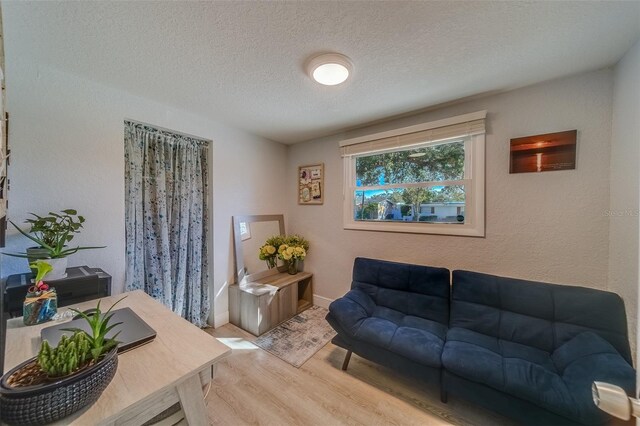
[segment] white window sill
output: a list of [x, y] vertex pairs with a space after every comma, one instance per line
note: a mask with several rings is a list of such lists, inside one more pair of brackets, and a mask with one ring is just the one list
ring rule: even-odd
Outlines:
[[409, 233], [443, 235], [474, 237], [484, 237], [485, 233], [484, 226], [478, 226], [474, 227], [470, 224], [433, 224], [425, 223], [403, 222], [394, 223], [392, 222], [375, 222], [373, 221], [363, 222], [350, 221], [344, 224], [344, 229], [353, 230], [358, 230], [384, 232]]

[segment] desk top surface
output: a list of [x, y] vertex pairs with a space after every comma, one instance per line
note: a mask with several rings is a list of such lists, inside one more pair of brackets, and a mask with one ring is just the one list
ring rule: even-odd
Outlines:
[[[127, 296], [117, 307], [129, 307], [134, 311], [157, 332], [157, 336], [153, 341], [142, 346], [119, 355], [119, 363], [115, 377], [95, 404], [63, 420], [64, 424], [94, 424], [98, 421], [116, 418], [118, 414], [143, 399], [150, 398], [166, 389], [207, 368], [231, 352], [230, 348], [174, 313], [141, 291], [139, 290], [101, 299], [101, 309], [105, 310], [122, 297]], [[40, 330], [55, 323], [50, 322], [34, 326], [24, 326], [21, 317], [7, 321], [5, 372], [36, 354], [41, 343]], [[97, 299], [72, 306], [78, 309], [83, 310], [96, 307]], [[68, 310], [61, 307], [60, 312]]]

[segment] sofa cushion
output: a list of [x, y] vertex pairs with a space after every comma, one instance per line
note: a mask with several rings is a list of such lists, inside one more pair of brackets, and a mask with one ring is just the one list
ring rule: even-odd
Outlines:
[[556, 285], [496, 276], [468, 271], [453, 271], [453, 278], [451, 302], [451, 328], [464, 328], [504, 340], [536, 348], [551, 353], [557, 348], [577, 335], [586, 331], [592, 331], [613, 345], [628, 363], [632, 361], [629, 348], [624, 304], [620, 297], [614, 293], [581, 287]]
[[574, 418], [577, 412], [567, 413], [566, 409], [572, 410], [567, 402], [572, 400], [569, 390], [556, 370], [550, 354], [536, 348], [511, 342], [465, 329], [453, 328], [447, 333], [447, 340], [443, 352], [442, 361], [445, 368], [452, 373], [469, 380], [489, 386], [495, 389], [529, 401], [545, 408], [555, 407], [555, 412], [561, 414], [569, 414]]
[[448, 269], [423, 266], [363, 258], [357, 258], [354, 263], [352, 289], [358, 289], [369, 295], [376, 305], [386, 307], [405, 314], [426, 319], [448, 325], [449, 319], [450, 273]]
[[604, 420], [605, 416], [595, 406], [591, 400], [591, 383], [595, 380], [605, 380], [633, 390], [632, 384], [635, 376], [632, 369], [609, 343], [594, 333], [582, 333], [550, 354], [542, 350], [462, 328], [451, 328], [447, 334], [447, 340], [443, 350], [442, 361], [444, 368], [458, 376], [490, 387], [527, 401], [560, 415], [585, 423], [596, 424]]
[[360, 340], [365, 342], [396, 353], [421, 364], [432, 367], [441, 367], [441, 362], [440, 358], [447, 330], [445, 326], [437, 322], [414, 316], [382, 306], [376, 306], [368, 295], [359, 289], [350, 290], [344, 297], [333, 302], [329, 308], [331, 316], [350, 338]]

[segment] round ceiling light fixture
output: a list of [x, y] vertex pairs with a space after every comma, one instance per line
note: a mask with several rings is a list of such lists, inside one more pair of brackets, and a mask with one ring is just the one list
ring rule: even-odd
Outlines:
[[347, 80], [353, 70], [353, 66], [350, 60], [346, 56], [336, 53], [327, 53], [312, 58], [308, 61], [307, 68], [310, 77], [317, 82], [324, 85], [332, 86], [340, 84]]

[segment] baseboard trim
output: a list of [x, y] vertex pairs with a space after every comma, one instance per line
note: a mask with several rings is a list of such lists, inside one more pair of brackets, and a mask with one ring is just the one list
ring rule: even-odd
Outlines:
[[334, 301], [334, 299], [332, 299], [317, 295], [318, 294], [313, 294], [313, 304], [321, 307], [328, 308], [330, 304], [330, 303]]
[[214, 328], [217, 328], [229, 323], [229, 311], [227, 311], [222, 313], [214, 315], [214, 325], [213, 323]]

